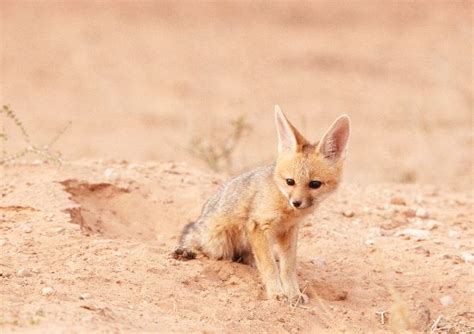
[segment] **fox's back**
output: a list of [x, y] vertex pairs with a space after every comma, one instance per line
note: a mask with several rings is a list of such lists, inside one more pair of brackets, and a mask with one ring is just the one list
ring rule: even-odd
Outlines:
[[260, 167], [235, 177], [224, 183], [217, 193], [212, 196], [206, 203], [203, 208], [200, 219], [205, 219], [210, 216], [219, 215], [223, 215], [231, 217], [234, 219], [248, 219], [256, 205], [256, 202], [262, 193], [277, 191], [276, 186], [273, 181], [274, 164]]

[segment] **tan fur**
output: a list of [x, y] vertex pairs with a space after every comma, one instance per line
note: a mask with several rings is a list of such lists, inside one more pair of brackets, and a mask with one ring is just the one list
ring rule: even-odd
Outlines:
[[[200, 252], [212, 258], [221, 259], [238, 260], [249, 263], [255, 262], [269, 297], [279, 299], [285, 297], [291, 301], [295, 301], [300, 293], [296, 275], [296, 261], [297, 237], [300, 220], [315, 209], [327, 195], [333, 192], [339, 184], [342, 172], [343, 156], [349, 132], [349, 124], [347, 116], [340, 117], [325, 135], [319, 144], [311, 145], [287, 120], [277, 106], [275, 112], [276, 122], [279, 135], [279, 155], [275, 164], [262, 167], [234, 178], [223, 185], [219, 192], [210, 198], [203, 208], [201, 215], [197, 221], [188, 225], [183, 232], [180, 245], [174, 253], [176, 258], [194, 258], [195, 252]], [[317, 189], [310, 188], [308, 183], [312, 180], [322, 181], [322, 186]], [[294, 179], [295, 185], [291, 186], [287, 184], [287, 179]], [[293, 206], [294, 201], [301, 201], [301, 206], [297, 208]], [[307, 301], [307, 297], [303, 296], [302, 301]]]

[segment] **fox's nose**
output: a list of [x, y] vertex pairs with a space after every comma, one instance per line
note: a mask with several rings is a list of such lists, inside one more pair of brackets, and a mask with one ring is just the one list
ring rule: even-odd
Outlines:
[[292, 205], [296, 208], [301, 207], [299, 206], [303, 203], [300, 201], [292, 201]]

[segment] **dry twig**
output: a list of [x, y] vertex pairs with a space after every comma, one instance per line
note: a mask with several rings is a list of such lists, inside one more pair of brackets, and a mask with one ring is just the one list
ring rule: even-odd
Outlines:
[[[0, 110], [0, 114], [5, 115], [6, 118], [11, 120], [20, 131], [23, 139], [27, 146], [17, 152], [8, 155], [4, 146], [0, 160], [0, 165], [16, 160], [29, 154], [34, 154], [43, 158], [46, 160], [51, 160], [61, 165], [62, 161], [60, 152], [53, 152], [51, 149], [53, 145], [57, 142], [67, 129], [71, 123], [70, 122], [54, 136], [48, 144], [43, 146], [32, 144], [31, 138], [23, 124], [12, 109], [8, 105], [4, 105]], [[5, 142], [9, 139], [3, 126], [2, 132], [0, 132], [0, 139]]]

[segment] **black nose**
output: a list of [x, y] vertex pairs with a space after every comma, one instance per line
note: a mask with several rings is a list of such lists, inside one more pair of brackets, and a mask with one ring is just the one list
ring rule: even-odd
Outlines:
[[297, 208], [303, 203], [300, 201], [292, 201], [293, 206]]

